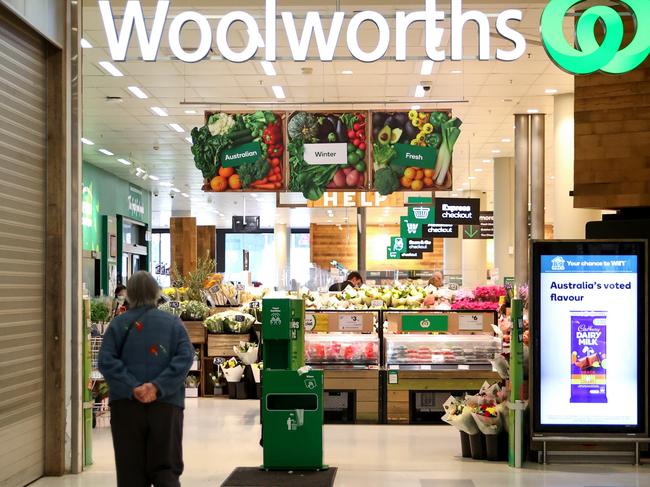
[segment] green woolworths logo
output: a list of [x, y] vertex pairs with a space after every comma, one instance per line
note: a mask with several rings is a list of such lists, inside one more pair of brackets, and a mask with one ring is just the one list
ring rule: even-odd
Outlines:
[[[644, 61], [650, 52], [650, 0], [618, 0], [628, 7], [634, 18], [636, 26], [635, 38], [624, 48], [620, 50], [624, 32], [623, 21], [619, 12], [608, 6], [593, 6], [587, 9], [581, 14], [576, 26], [576, 42], [578, 49], [569, 44], [564, 35], [563, 22], [565, 15], [571, 8], [585, 0], [550, 0], [542, 15], [540, 25], [542, 40], [547, 52], [553, 61], [566, 72], [577, 74], [586, 74], [598, 71], [615, 74], [625, 73], [634, 69]], [[595, 27], [599, 20], [603, 24], [605, 32], [604, 38], [600, 44], [595, 36]]]

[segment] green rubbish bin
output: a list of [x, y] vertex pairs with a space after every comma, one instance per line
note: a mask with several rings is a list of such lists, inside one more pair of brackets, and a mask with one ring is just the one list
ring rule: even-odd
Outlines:
[[323, 408], [323, 372], [319, 370], [309, 370], [303, 373], [292, 370], [271, 370], [265, 369], [263, 373], [262, 390], [263, 388], [262, 424], [264, 443], [264, 468], [270, 470], [319, 470], [324, 468], [323, 463], [322, 429], [324, 417]]

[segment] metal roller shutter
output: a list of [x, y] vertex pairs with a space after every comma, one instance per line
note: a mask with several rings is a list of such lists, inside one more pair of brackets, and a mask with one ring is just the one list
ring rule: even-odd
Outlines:
[[44, 41], [29, 29], [0, 14], [0, 486], [24, 485], [42, 476], [44, 453], [44, 337], [45, 210], [46, 146], [46, 70]]

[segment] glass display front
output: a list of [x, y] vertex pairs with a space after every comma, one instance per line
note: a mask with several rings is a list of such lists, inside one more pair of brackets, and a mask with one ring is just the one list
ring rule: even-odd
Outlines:
[[439, 364], [443, 365], [458, 364], [488, 364], [502, 349], [500, 338], [486, 335], [387, 335], [385, 339], [387, 364], [403, 364], [414, 365]]

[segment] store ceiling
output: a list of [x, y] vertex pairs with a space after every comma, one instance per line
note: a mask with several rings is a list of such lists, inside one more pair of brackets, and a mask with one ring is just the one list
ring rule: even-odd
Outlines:
[[[512, 62], [476, 61], [476, 29], [469, 25], [464, 36], [465, 61], [436, 63], [430, 75], [421, 75], [424, 33], [422, 26], [415, 24], [408, 30], [408, 53], [414, 60], [399, 63], [391, 60], [365, 64], [351, 59], [342, 36], [333, 62], [309, 61], [299, 63], [289, 60], [274, 62], [276, 76], [266, 76], [261, 64], [262, 49], [252, 61], [239, 64], [218, 60], [206, 60], [193, 65], [171, 60], [167, 39], [164, 34], [157, 62], [140, 62], [134, 35], [126, 62], [114, 64], [125, 76], [111, 76], [98, 63], [110, 60], [105, 35], [96, 2], [85, 2], [83, 13], [83, 36], [93, 47], [83, 49], [83, 136], [95, 144], [83, 146], [85, 160], [157, 193], [154, 199], [154, 226], [165, 226], [170, 215], [195, 215], [203, 222], [229, 227], [232, 215], [241, 213], [245, 199], [247, 214], [260, 214], [268, 225], [278, 221], [304, 227], [310, 223], [325, 223], [331, 219], [326, 211], [274, 209], [275, 196], [245, 197], [240, 194], [206, 194], [201, 191], [201, 176], [194, 166], [187, 138], [192, 127], [203, 124], [203, 110], [220, 108], [219, 102], [238, 103], [245, 109], [276, 102], [271, 86], [280, 85], [285, 89], [287, 106], [276, 106], [281, 109], [311, 108], [313, 103], [328, 103], [324, 108], [367, 109], [369, 103], [378, 108], [408, 108], [413, 105], [449, 108], [463, 120], [462, 133], [454, 153], [454, 189], [457, 194], [471, 189], [486, 192], [486, 206], [491, 206], [494, 189], [492, 158], [513, 156], [513, 114], [535, 109], [547, 114], [547, 221], [552, 221], [553, 152], [552, 135], [553, 97], [544, 91], [551, 89], [564, 93], [573, 92], [573, 77], [562, 72], [551, 63], [539, 43], [539, 17], [546, 2], [468, 0], [463, 3], [464, 9], [477, 8], [489, 14], [500, 12], [509, 6], [523, 10], [524, 18], [518, 29], [528, 40], [527, 52], [520, 60]], [[169, 22], [174, 14], [189, 8], [217, 17], [236, 8], [255, 15], [263, 15], [263, 1], [246, 1], [216, 6], [214, 1], [176, 1], [170, 7]], [[297, 15], [317, 8], [325, 15], [335, 9], [335, 2], [280, 2], [279, 10], [290, 9]], [[339, 3], [347, 13], [362, 9], [372, 9], [390, 15], [394, 10], [394, 1], [359, 1]], [[248, 34], [234, 25], [229, 35], [231, 47], [243, 46]], [[196, 46], [198, 34], [189, 23], [180, 39], [184, 47]], [[375, 30], [360, 28], [360, 46], [374, 46]], [[286, 37], [281, 32], [278, 36], [278, 57], [288, 56]], [[432, 86], [423, 99], [414, 97], [417, 83]], [[510, 45], [498, 36], [491, 35], [491, 50]], [[140, 100], [128, 90], [129, 85], [139, 87], [149, 98]], [[401, 5], [405, 11], [422, 10], [423, 1]], [[449, 22], [447, 18], [441, 25], [446, 28], [443, 45], [449, 52]], [[160, 180], [144, 179], [135, 173], [139, 167]], [[161, 117], [151, 112], [151, 107], [162, 107], [169, 115]], [[122, 13], [124, 1], [112, 2], [115, 13]], [[155, 2], [144, 1], [146, 15], [150, 15]], [[449, 1], [438, 2], [438, 8], [449, 11]], [[169, 123], [177, 123], [184, 131], [180, 133], [170, 128]], [[118, 157], [134, 163], [130, 166], [119, 163]], [[334, 223], [343, 223], [342, 216], [334, 214]], [[392, 39], [387, 56], [395, 54]], [[104, 155], [98, 149], [106, 149], [114, 155]], [[179, 189], [170, 199], [171, 187]], [[432, 100], [446, 100], [438, 104], [430, 104]], [[213, 30], [217, 21], [211, 18]]]

